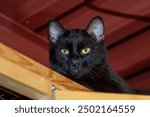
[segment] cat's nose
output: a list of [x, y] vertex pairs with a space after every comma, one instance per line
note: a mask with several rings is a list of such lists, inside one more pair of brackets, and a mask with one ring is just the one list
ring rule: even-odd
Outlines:
[[72, 60], [72, 65], [75, 67], [79, 66], [80, 62], [79, 64], [79, 60]]
[[76, 64], [80, 61], [78, 60], [72, 60], [73, 65], [74, 64]]

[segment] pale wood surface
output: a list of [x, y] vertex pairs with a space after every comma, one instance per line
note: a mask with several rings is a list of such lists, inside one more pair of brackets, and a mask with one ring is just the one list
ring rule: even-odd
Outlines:
[[[18, 83], [24, 84], [22, 86], [25, 86], [31, 89], [41, 92], [41, 94], [46, 94], [50, 96], [50, 91], [51, 85], [55, 85], [58, 89], [63, 90], [77, 90], [90, 91], [90, 90], [70, 80], [59, 74], [40, 64], [21, 54], [14, 50], [7, 47], [2, 44], [0, 44], [0, 85], [4, 86], [13, 90], [18, 91], [21, 93], [24, 93], [24, 95], [36, 99], [36, 98], [31, 96], [34, 95], [29, 91], [31, 90], [24, 90], [24, 88], [22, 87], [19, 88], [20, 84], [19, 86]], [[16, 85], [14, 88], [14, 83], [10, 88], [10, 80], [11, 82], [14, 81]], [[7, 82], [4, 82], [4, 77], [7, 78]]]
[[139, 95], [125, 94], [109, 93], [103, 93], [89, 92], [83, 91], [85, 92], [81, 91], [66, 91], [56, 90], [55, 92], [55, 96], [54, 96], [56, 100], [150, 100], [150, 96], [143, 95]]

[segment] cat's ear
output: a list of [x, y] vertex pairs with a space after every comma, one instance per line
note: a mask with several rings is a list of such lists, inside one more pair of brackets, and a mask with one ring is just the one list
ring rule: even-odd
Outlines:
[[50, 40], [52, 43], [56, 43], [56, 42], [60, 36], [64, 34], [64, 29], [61, 24], [55, 21], [56, 20], [53, 20], [49, 21], [49, 29], [48, 27]]
[[104, 40], [104, 24], [102, 18], [101, 18], [97, 16], [98, 17], [95, 17], [91, 20], [86, 29], [87, 33], [93, 37], [98, 41], [96, 42], [100, 42]]

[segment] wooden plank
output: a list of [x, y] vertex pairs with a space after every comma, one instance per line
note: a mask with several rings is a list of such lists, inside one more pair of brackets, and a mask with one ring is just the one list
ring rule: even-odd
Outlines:
[[31, 99], [27, 97], [19, 94], [11, 90], [5, 88], [1, 86], [0, 87], [0, 100], [27, 100]]
[[[16, 65], [17, 64], [22, 65], [26, 65], [27, 68], [27, 65], [32, 67], [32, 64], [29, 60], [27, 61], [20, 56], [19, 58], [19, 54], [16, 53], [16, 56], [15, 53], [13, 54], [10, 53], [14, 51], [12, 51], [8, 48], [7, 48], [0, 44], [0, 80], [0, 85], [2, 85], [4, 87], [11, 89], [15, 91], [19, 91], [21, 94], [34, 99], [40, 98], [43, 95], [50, 94], [49, 87], [50, 89], [50, 85], [48, 79], [45, 79], [40, 76], [29, 71], [29, 72], [24, 69], [23, 68]], [[7, 54], [9, 58], [8, 59], [10, 60], [7, 60]], [[42, 82], [43, 84], [40, 83]], [[4, 55], [4, 59], [3, 57]], [[13, 62], [14, 60], [14, 64]], [[33, 88], [30, 88], [31, 87]], [[38, 92], [40, 93], [37, 93]]]
[[121, 94], [109, 93], [100, 93], [90, 92], [74, 91], [64, 91], [56, 90], [55, 94], [54, 96], [56, 100], [150, 100], [150, 96], [138, 95]]
[[49, 66], [49, 51], [48, 53], [49, 44], [44, 41], [45, 39], [37, 34], [26, 28], [25, 28], [19, 24], [13, 21], [9, 18], [0, 13], [0, 42], [1, 42], [13, 48], [29, 57], [47, 66]]
[[121, 76], [126, 77], [137, 72], [141, 71], [141, 70], [149, 67], [150, 65], [150, 56], [149, 52], [150, 48], [149, 44], [150, 42], [149, 36], [150, 38], [150, 30], [147, 30], [141, 34], [137, 35], [133, 38], [126, 41], [120, 44], [115, 46], [114, 48], [109, 49], [108, 58], [109, 56], [109, 61], [114, 70], [118, 72]]
[[[29, 85], [26, 85], [26, 83], [14, 80], [14, 79], [9, 78], [9, 76], [6, 76], [0, 73], [0, 86], [4, 87], [8, 89], [13, 90], [13, 91], [18, 93], [31, 99], [50, 99], [50, 95], [47, 94], [50, 93], [50, 86], [49, 89], [49, 93], [47, 89], [46, 93], [45, 90], [42, 89], [41, 92], [39, 89], [35, 89], [35, 88]], [[4, 61], [3, 61], [4, 63], [6, 62]], [[41, 86], [40, 84], [39, 86]]]
[[44, 98], [42, 97], [47, 98], [47, 95], [50, 96], [50, 89], [52, 85], [55, 85], [58, 89], [63, 90], [77, 90], [90, 91], [90, 90], [66, 78], [59, 74], [34, 61], [15, 51], [7, 47], [0, 43], [0, 85], [15, 91], [19, 91], [21, 94], [34, 99]]

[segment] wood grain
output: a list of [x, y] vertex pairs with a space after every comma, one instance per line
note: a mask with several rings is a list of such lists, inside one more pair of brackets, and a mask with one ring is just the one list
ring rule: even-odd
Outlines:
[[135, 95], [123, 94], [107, 93], [99, 93], [91, 92], [75, 91], [64, 91], [56, 90], [55, 95], [56, 96], [54, 96], [56, 100], [150, 100], [150, 96], [142, 95]]
[[[51, 89], [50, 91], [50, 89], [52, 85], [55, 85], [58, 89], [63, 90], [77, 90], [90, 91], [90, 90], [68, 79], [59, 74], [40, 64], [11, 49], [7, 47], [2, 44], [0, 44], [0, 77], [1, 75], [0, 81], [1, 85], [6, 86], [6, 87], [16, 91], [19, 90], [19, 93], [23, 93], [23, 95], [33, 98], [30, 93], [30, 96], [29, 93], [30, 91], [28, 90], [22, 90], [26, 88], [15, 86], [13, 83], [11, 88], [6, 84], [9, 84], [9, 82], [14, 81], [16, 85], [18, 83], [23, 84], [23, 86], [27, 88], [27, 87], [31, 89], [31, 88], [40, 92], [43, 94], [46, 94], [50, 96]], [[4, 77], [7, 78], [7, 82], [5, 84], [4, 80]]]

